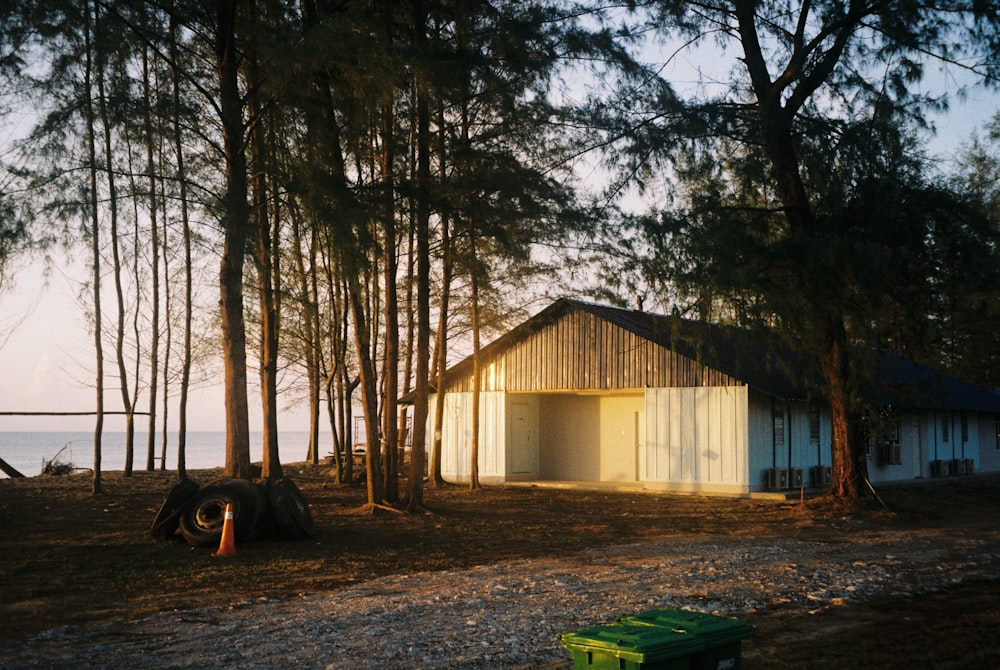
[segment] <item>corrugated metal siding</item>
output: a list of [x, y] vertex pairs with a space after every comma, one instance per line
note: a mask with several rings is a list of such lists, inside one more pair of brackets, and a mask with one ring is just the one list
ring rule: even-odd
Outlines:
[[699, 485], [747, 486], [748, 482], [747, 388], [717, 387], [713, 388], [660, 388], [646, 390], [645, 417], [646, 422], [644, 475], [646, 481], [682, 483]]
[[[500, 353], [492, 361], [484, 361], [481, 391], [562, 391], [584, 389], [601, 390], [661, 387], [734, 386], [742, 384], [731, 376], [706, 366], [588, 313], [578, 311], [569, 313]], [[472, 376], [468, 375], [449, 384], [449, 392], [467, 392], [472, 390]]]

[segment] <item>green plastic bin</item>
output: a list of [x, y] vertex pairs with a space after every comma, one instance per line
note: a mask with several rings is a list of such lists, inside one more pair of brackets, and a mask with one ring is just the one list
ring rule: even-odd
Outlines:
[[640, 624], [617, 623], [593, 627], [576, 632], [560, 634], [561, 643], [572, 653], [575, 670], [691, 670], [691, 654], [703, 651], [704, 645], [694, 635], [678, 630]]
[[620, 618], [620, 622], [627, 625], [645, 625], [656, 628], [683, 631], [692, 635], [705, 646], [703, 651], [693, 654], [691, 661], [691, 670], [738, 670], [741, 666], [741, 642], [754, 634], [756, 627], [734, 618], [708, 614], [694, 611], [677, 609], [655, 609], [635, 615]]

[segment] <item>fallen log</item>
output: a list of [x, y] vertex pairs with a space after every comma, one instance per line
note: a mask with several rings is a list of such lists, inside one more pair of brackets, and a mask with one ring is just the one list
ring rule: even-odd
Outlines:
[[0, 468], [8, 477], [13, 478], [22, 478], [26, 476], [1, 458], [0, 459]]

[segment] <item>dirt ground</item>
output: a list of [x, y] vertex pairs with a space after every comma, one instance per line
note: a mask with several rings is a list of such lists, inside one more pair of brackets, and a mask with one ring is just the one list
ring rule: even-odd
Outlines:
[[[911, 584], [910, 593], [880, 594], [808, 613], [799, 608], [775, 606], [750, 612], [740, 618], [757, 626], [757, 635], [744, 643], [743, 668], [1000, 668], [1000, 476], [971, 476], [880, 489], [882, 501], [857, 514], [831, 510], [819, 500], [730, 499], [629, 492], [494, 487], [474, 492], [455, 487], [426, 490], [427, 513], [415, 515], [366, 509], [364, 490], [333, 485], [323, 467], [285, 466], [308, 500], [316, 526], [315, 538], [298, 542], [260, 540], [242, 545], [238, 560], [209, 559], [211, 549], [153, 540], [147, 530], [175, 476], [171, 473], [104, 473], [105, 495], [91, 496], [89, 474], [0, 481], [0, 648], [21, 645], [29, 638], [54, 627], [90, 625], [114, 619], [217, 605], [223, 600], [282, 599], [327, 592], [388, 575], [465, 569], [505, 560], [554, 557], [674, 536], [798, 537], [845, 544], [862, 531], [889, 531], [907, 536], [972, 538], [985, 543], [988, 565], [979, 565], [976, 579]], [[218, 470], [191, 473], [202, 484], [218, 476]], [[568, 668], [572, 663], [548, 661], [531, 667]]]

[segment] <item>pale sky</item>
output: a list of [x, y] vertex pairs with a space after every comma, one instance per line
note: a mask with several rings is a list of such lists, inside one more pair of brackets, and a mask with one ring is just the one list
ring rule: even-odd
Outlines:
[[[7, 334], [6, 342], [0, 334], [0, 368], [3, 372], [0, 384], [0, 411], [92, 411], [95, 404], [94, 340], [86, 325], [83, 311], [75, 297], [80, 285], [61, 273], [68, 267], [78, 277], [86, 272], [63, 260], [55, 264], [60, 268], [44, 279], [45, 265], [42, 261], [14, 267], [15, 290], [0, 293], [0, 333]], [[222, 386], [216, 385], [192, 390], [188, 405], [188, 429], [194, 431], [224, 430]], [[94, 428], [94, 417], [34, 417], [0, 416], [0, 431], [88, 431]], [[111, 346], [105, 344], [106, 373], [105, 410], [121, 410], [121, 400], [114, 376], [116, 372]], [[281, 430], [302, 431], [309, 429], [305, 410], [285, 410], [278, 423]], [[251, 430], [260, 430], [259, 395], [250, 389]], [[108, 416], [105, 420], [105, 431], [124, 431], [124, 417]], [[171, 427], [176, 429], [177, 411], [174, 404], [168, 418]], [[106, 296], [105, 309], [113, 308], [113, 296]], [[113, 316], [105, 315], [106, 333], [115, 325], [107, 322]], [[140, 417], [136, 424], [145, 430], [146, 418]], [[147, 394], [137, 409], [146, 410]], [[175, 334], [174, 345], [176, 351], [180, 336]]]

